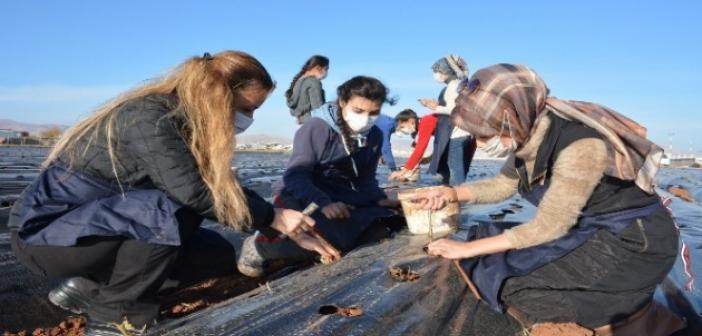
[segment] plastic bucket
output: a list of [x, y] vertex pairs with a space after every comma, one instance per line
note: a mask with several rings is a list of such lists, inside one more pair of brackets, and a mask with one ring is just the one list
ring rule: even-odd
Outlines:
[[430, 224], [434, 234], [454, 231], [457, 226], [459, 215], [459, 207], [458, 203], [450, 203], [443, 209], [435, 211], [415, 209], [409, 200], [410, 200], [416, 191], [436, 188], [434, 187], [429, 187], [425, 188], [421, 188], [405, 190], [398, 193], [398, 198], [401, 202], [403, 210], [409, 230], [412, 234], [425, 235], [429, 233]]

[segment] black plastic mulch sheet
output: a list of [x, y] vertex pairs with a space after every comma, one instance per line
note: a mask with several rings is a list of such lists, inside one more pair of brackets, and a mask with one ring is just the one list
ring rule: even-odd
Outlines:
[[[319, 265], [272, 282], [255, 290], [180, 319], [162, 322], [152, 333], [159, 335], [486, 335], [517, 335], [521, 331], [516, 322], [507, 316], [494, 312], [474, 299], [450, 261], [427, 256], [422, 250], [428, 238], [402, 234], [382, 243], [361, 248], [345, 256], [341, 261], [331, 265]], [[326, 305], [334, 305], [340, 307], [361, 307], [363, 315], [353, 317], [319, 314], [319, 308]], [[389, 267], [402, 267], [418, 274], [420, 278], [412, 282], [399, 282], [389, 275]]]
[[16, 331], [36, 327], [54, 325], [66, 317], [66, 312], [53, 306], [48, 300], [46, 295], [50, 291], [51, 284], [44, 278], [33, 274], [25, 267], [18, 262], [11, 251], [9, 233], [0, 233], [0, 333], [7, 331]]

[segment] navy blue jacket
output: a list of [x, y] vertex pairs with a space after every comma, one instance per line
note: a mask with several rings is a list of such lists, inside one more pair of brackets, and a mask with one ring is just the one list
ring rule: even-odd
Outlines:
[[[376, 178], [376, 171], [381, 153], [382, 133], [375, 125], [366, 134], [366, 146], [349, 155], [344, 147], [341, 135], [336, 125], [336, 104], [329, 103], [312, 112], [312, 116], [295, 134], [293, 152], [279, 189], [303, 203], [315, 202], [321, 207], [337, 201], [361, 207], [375, 206], [378, 201], [387, 197], [379, 187]], [[354, 161], [358, 174], [353, 169]]]
[[[285, 207], [300, 210], [307, 206], [312, 201], [323, 207], [333, 202], [341, 202], [355, 206], [349, 219], [328, 219], [319, 211], [312, 215], [316, 222], [315, 228], [332, 244], [344, 252], [353, 249], [362, 233], [377, 220], [395, 214], [391, 210], [377, 206], [377, 201], [387, 197], [379, 187], [376, 178], [376, 171], [381, 153], [382, 132], [375, 126], [362, 135], [366, 140], [366, 146], [359, 148], [349, 156], [344, 146], [341, 135], [336, 123], [337, 108], [335, 103], [329, 103], [312, 112], [312, 116], [295, 134], [293, 153], [281, 184], [276, 187], [280, 190], [280, 198]], [[356, 170], [352, 167], [355, 162]]]

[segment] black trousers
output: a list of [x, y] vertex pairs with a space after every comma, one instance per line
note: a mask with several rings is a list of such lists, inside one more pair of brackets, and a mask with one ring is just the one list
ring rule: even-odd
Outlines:
[[101, 321], [121, 321], [125, 316], [134, 325], [143, 325], [152, 321], [158, 316], [159, 304], [156, 299], [156, 295], [167, 279], [181, 286], [188, 285], [207, 278], [233, 273], [235, 269], [236, 256], [234, 247], [217, 232], [199, 227], [203, 219], [192, 212], [179, 212], [177, 215], [180, 226], [182, 246], [157, 245], [122, 237], [93, 236], [81, 238], [75, 246], [66, 247], [58, 246], [34, 246], [24, 243], [14, 231], [12, 235], [12, 248], [19, 261], [35, 273], [51, 278], [83, 277], [93, 281], [94, 285], [90, 290], [92, 304], [86, 312], [88, 317]]

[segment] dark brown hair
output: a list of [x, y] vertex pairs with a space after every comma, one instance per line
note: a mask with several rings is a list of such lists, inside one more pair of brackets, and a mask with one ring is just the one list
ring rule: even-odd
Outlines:
[[395, 98], [388, 98], [389, 89], [379, 80], [375, 78], [366, 76], [357, 76], [348, 80], [337, 88], [337, 124], [348, 147], [348, 150], [352, 153], [356, 151], [357, 145], [351, 136], [352, 131], [346, 122], [343, 117], [342, 110], [338, 103], [341, 101], [347, 102], [354, 96], [362, 97], [375, 102], [386, 103], [393, 105], [397, 102]]
[[396, 123], [409, 121], [410, 120], [415, 120], [415, 132], [412, 133], [411, 136], [413, 139], [416, 137], [418, 130], [419, 124], [419, 120], [418, 116], [414, 110], [410, 109], [406, 109], [396, 114], [395, 119]]
[[290, 85], [289, 89], [285, 93], [286, 99], [292, 97], [293, 91], [295, 84], [300, 78], [303, 74], [312, 69], [318, 66], [324, 68], [329, 68], [329, 60], [327, 57], [319, 55], [314, 55], [308, 59], [305, 63], [301, 69], [293, 78]]

